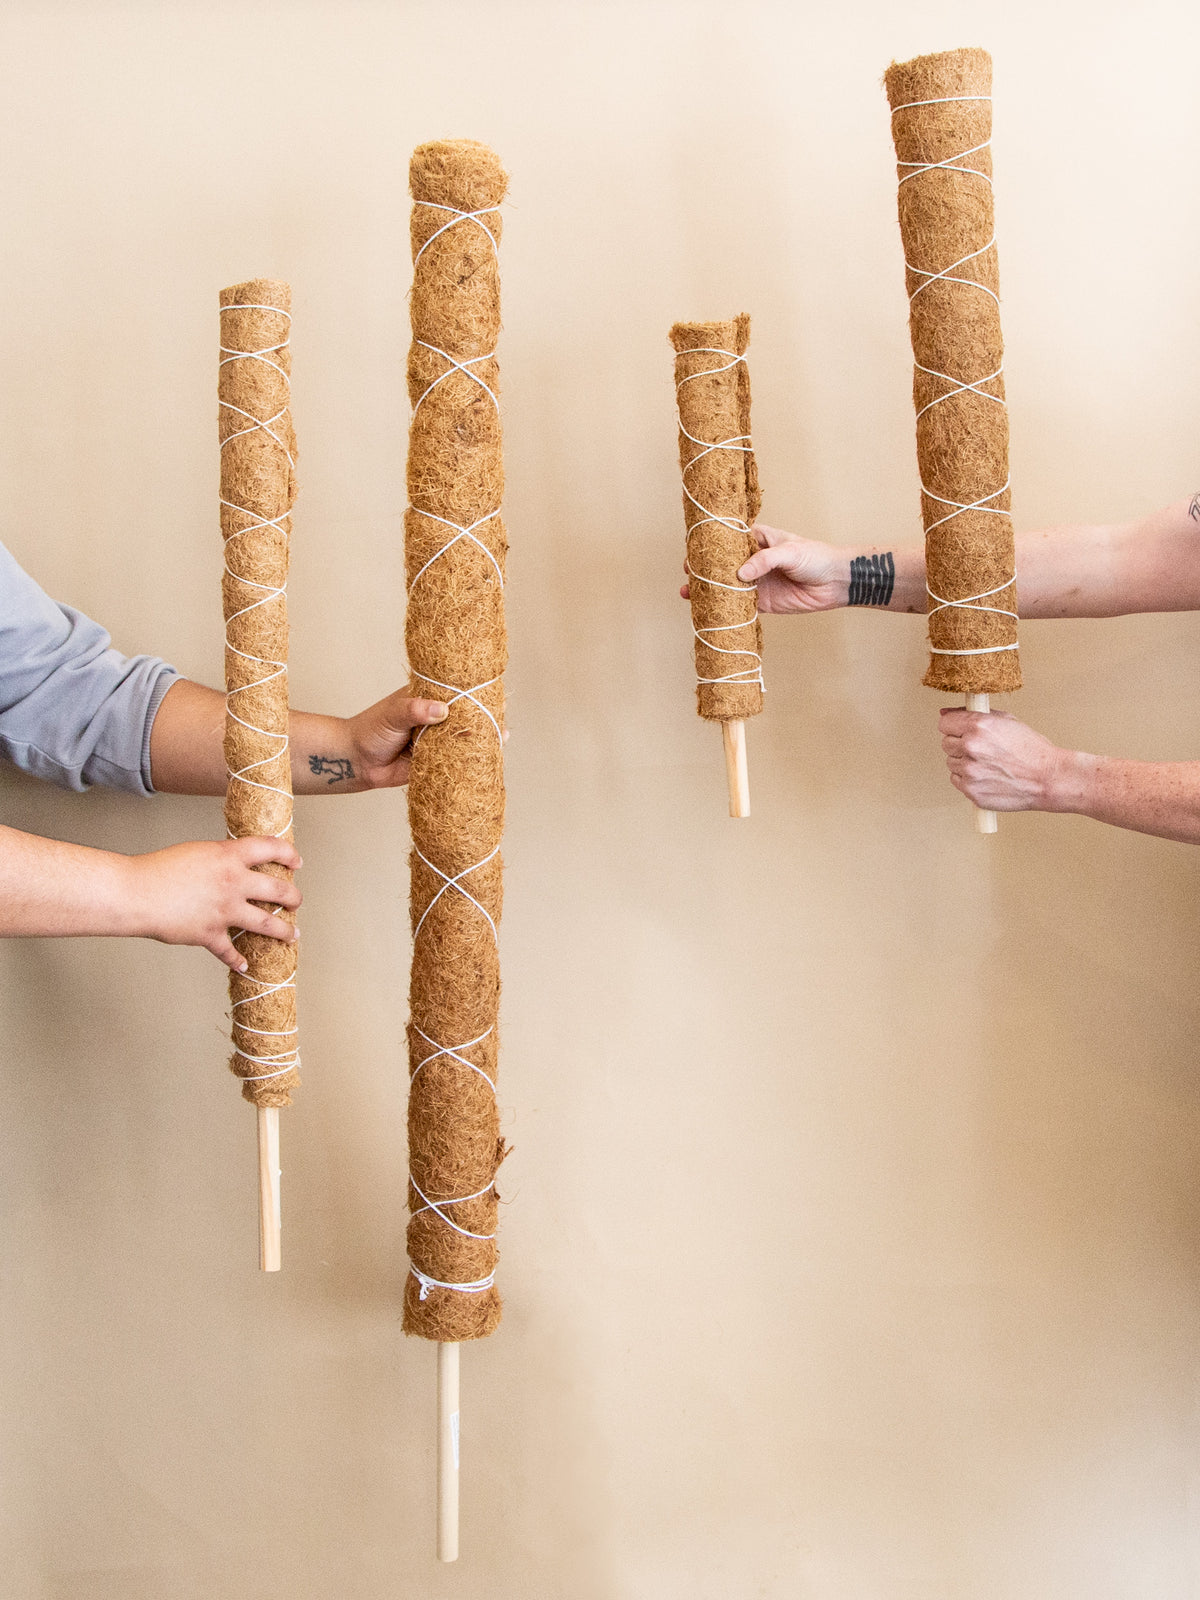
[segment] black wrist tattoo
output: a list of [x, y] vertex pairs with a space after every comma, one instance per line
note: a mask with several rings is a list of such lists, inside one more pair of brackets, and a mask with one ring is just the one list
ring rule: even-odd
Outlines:
[[1193, 520], [1200, 521], [1200, 493], [1193, 495], [1189, 507], [1189, 514]]
[[894, 591], [895, 569], [893, 553], [886, 553], [853, 558], [851, 562], [848, 605], [888, 606]]
[[310, 770], [315, 775], [329, 774], [329, 785], [355, 778], [351, 761], [346, 758], [313, 755], [309, 757]]

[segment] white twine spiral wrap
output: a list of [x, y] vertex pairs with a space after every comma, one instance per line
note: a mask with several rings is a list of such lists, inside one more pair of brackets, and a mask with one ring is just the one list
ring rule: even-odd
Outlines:
[[[678, 396], [683, 384], [697, 378], [716, 375], [728, 371], [745, 361], [745, 357], [719, 347], [695, 347], [676, 352], [676, 364], [683, 355], [710, 354], [725, 358], [725, 364], [709, 367], [676, 379], [678, 428], [689, 442], [697, 446], [697, 452], [681, 471], [685, 497], [701, 515], [688, 529], [689, 552], [686, 563], [689, 580], [736, 593], [757, 593], [756, 585], [733, 584], [718, 581], [692, 567], [690, 552], [691, 535], [701, 527], [711, 522], [745, 534], [751, 533], [750, 525], [741, 518], [719, 515], [696, 498], [689, 485], [688, 475], [701, 461], [714, 452], [723, 451], [745, 455], [753, 451], [750, 435], [736, 435], [724, 440], [708, 441], [697, 438], [685, 426], [678, 403]], [[754, 616], [742, 622], [693, 629], [694, 637], [707, 649], [717, 654], [750, 659], [750, 664], [716, 677], [704, 677], [697, 673], [697, 684], [756, 684], [765, 692], [762, 655], [757, 649], [716, 644], [708, 635], [757, 628], [757, 606]]]
[[[499, 506], [465, 527], [414, 505], [409, 510], [448, 529], [450, 534], [408, 584], [408, 597], [433, 566], [464, 540], [475, 545], [492, 563], [501, 590], [504, 586], [503, 572], [494, 553], [476, 532], [502, 514]], [[494, 919], [473, 895], [463, 881], [489, 864], [499, 854], [499, 844], [480, 860], [455, 873], [447, 873], [414, 845], [414, 853], [441, 882], [413, 930], [414, 947], [432, 907], [447, 893], [456, 892], [483, 918], [498, 945], [498, 932]], [[451, 1045], [434, 1040], [414, 1023], [414, 1029], [431, 1049], [410, 1074], [410, 1085], [420, 1071], [438, 1060], [447, 1060], [483, 1078], [495, 1096], [495, 1084], [487, 1073], [464, 1054], [494, 1034], [494, 1025], [466, 1043]], [[437, 697], [450, 707], [462, 701], [488, 721], [503, 750], [503, 730], [491, 710], [477, 697], [501, 678], [465, 687], [439, 681], [412, 663], [412, 676], [440, 691]], [[420, 339], [417, 343], [445, 361], [445, 369], [429, 382], [413, 406], [413, 419], [432, 390], [456, 371], [476, 383], [491, 400], [499, 414], [498, 397], [484, 379], [470, 368], [494, 359], [496, 353], [461, 359]], [[448, 1208], [483, 1197], [494, 1189], [494, 1179], [472, 1194], [433, 1199], [427, 1196], [410, 1173], [409, 1183], [422, 1203], [411, 1215], [429, 1212], [458, 1235], [482, 1241], [494, 1240], [496, 1233], [478, 1234], [461, 1227], [448, 1213]], [[419, 200], [414, 203], [451, 213], [447, 221], [423, 243], [414, 260], [414, 268], [428, 246], [449, 229], [467, 222], [481, 228], [496, 252], [496, 238], [481, 218], [501, 209], [497, 206], [466, 212], [441, 203]], [[424, 1301], [433, 1287], [468, 1294], [484, 1293], [494, 1284], [494, 1272], [478, 1280], [451, 1282], [430, 1277], [410, 1261], [408, 1270], [420, 1285], [419, 1298]], [[426, 731], [423, 727], [413, 736], [413, 749]]]
[[[999, 306], [999, 297], [989, 286], [959, 274], [959, 270], [995, 247], [995, 232], [985, 245], [934, 271], [918, 266], [906, 259], [905, 266], [919, 281], [909, 295], [909, 303], [932, 284], [940, 281], [959, 284], [983, 292]], [[960, 379], [915, 363], [918, 370], [949, 385], [947, 391], [928, 402], [917, 412], [916, 420], [946, 400], [968, 393], [1006, 407], [1004, 398], [989, 392], [981, 386], [1003, 376], [1003, 364], [993, 372], [970, 379]], [[898, 161], [897, 166], [911, 168], [898, 179], [901, 186], [927, 173], [940, 170], [977, 177], [992, 187], [991, 175], [980, 168], [960, 164], [990, 147], [990, 137], [978, 144], [939, 161]], [[928, 533], [968, 512], [981, 512], [1008, 517], [1010, 512], [990, 503], [1005, 495], [1011, 484], [1008, 478], [1000, 488], [972, 502], [960, 502], [934, 492], [921, 480], [922, 493], [930, 500], [949, 509], [926, 527]], [[929, 618], [943, 610], [972, 610], [1007, 616], [1017, 620], [1017, 612], [979, 603], [1014, 586], [1016, 571], [1010, 579], [983, 593], [955, 599], [940, 598], [926, 583], [927, 593], [934, 603], [928, 611]], [[991, 103], [991, 96], [954, 95], [909, 102], [892, 108], [893, 119], [900, 111], [933, 105], [958, 102]], [[1019, 644], [1013, 643], [968, 649], [929, 648], [932, 655], [969, 656], [1015, 651]]]
[[[228, 767], [228, 780], [284, 797], [287, 817], [272, 837], [284, 838], [293, 826], [293, 801], [291, 791], [249, 775], [289, 752], [290, 735], [262, 728], [242, 716], [233, 704], [235, 698], [287, 674], [287, 662], [257, 657], [237, 647], [229, 636], [233, 622], [258, 608], [286, 598], [286, 578], [282, 585], [264, 584], [241, 573], [229, 560], [248, 534], [275, 527], [288, 540], [284, 521], [290, 514], [290, 507], [275, 518], [266, 518], [222, 497], [219, 504], [246, 519], [246, 524], [224, 540], [224, 564], [226, 573], [253, 596], [227, 618], [225, 644], [228, 651], [261, 670], [242, 686], [226, 692], [227, 714], [250, 732], [277, 743], [278, 748], [236, 770]], [[281, 376], [289, 396], [274, 414], [262, 419], [222, 398], [219, 407], [240, 417], [247, 423], [220, 442], [221, 453], [232, 441], [257, 431], [265, 434], [283, 453], [293, 471], [296, 466], [289, 447], [274, 429], [290, 406], [290, 378], [285, 368], [271, 358], [289, 346], [290, 336], [255, 350], [241, 350], [221, 342], [219, 369], [239, 361], [259, 361]], [[266, 1071], [237, 1075], [245, 1082], [258, 1082], [284, 1076], [301, 1067], [297, 1046], [270, 1053], [251, 1053], [234, 1044], [233, 1053], [251, 1065], [265, 1067]], [[282, 1030], [255, 1030], [236, 1018], [237, 1010], [286, 989], [295, 989], [295, 975], [279, 982], [263, 980], [245, 971], [238, 976], [245, 982], [255, 984], [262, 992], [240, 998], [230, 1006], [235, 1026], [243, 1033], [282, 1038], [297, 1036], [298, 1027]], [[243, 303], [219, 307], [221, 314], [251, 310], [266, 311], [292, 321], [290, 313], [276, 306]], [[248, 930], [241, 930], [231, 938], [236, 947]], [[264, 890], [272, 880], [264, 873]], [[227, 826], [227, 838], [236, 837]]]

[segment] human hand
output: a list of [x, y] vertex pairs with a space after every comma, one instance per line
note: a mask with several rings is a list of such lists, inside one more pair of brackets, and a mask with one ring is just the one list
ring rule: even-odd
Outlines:
[[364, 789], [400, 786], [408, 782], [413, 736], [419, 729], [445, 720], [449, 709], [443, 702], [413, 698], [406, 687], [390, 695], [348, 720], [353, 774]]
[[203, 946], [233, 970], [246, 971], [246, 961], [230, 940], [230, 927], [287, 941], [299, 937], [296, 928], [288, 921], [252, 903], [261, 900], [293, 911], [301, 904], [301, 893], [292, 881], [250, 869], [273, 862], [290, 869], [300, 868], [301, 859], [293, 844], [282, 840], [254, 837], [220, 842], [193, 841], [127, 859], [129, 907], [132, 919], [131, 932], [166, 943]]
[[[742, 582], [757, 584], [758, 610], [765, 613], [790, 613], [822, 611], [846, 605], [849, 591], [849, 556], [845, 551], [823, 543], [798, 537], [762, 524], [756, 524], [752, 531], [761, 548], [739, 568], [738, 577]], [[691, 596], [686, 582], [679, 591], [685, 599]]]
[[940, 733], [952, 783], [980, 808], [995, 811], [1039, 810], [1056, 811], [1069, 809], [1080, 763], [1088, 759], [1080, 752], [1065, 751], [1007, 712], [978, 713], [955, 707], [940, 710]]

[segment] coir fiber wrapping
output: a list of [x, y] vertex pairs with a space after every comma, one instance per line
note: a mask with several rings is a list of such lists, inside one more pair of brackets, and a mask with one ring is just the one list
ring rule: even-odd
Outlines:
[[503, 583], [507, 539], [499, 512], [504, 488], [496, 352], [500, 324], [498, 248], [507, 178], [492, 150], [473, 141], [447, 141], [418, 146], [410, 167], [414, 269], [409, 387], [413, 407], [408, 462], [409, 509], [406, 514], [407, 644], [414, 694], [449, 703], [448, 720], [422, 730], [415, 741], [408, 790], [413, 941], [409, 1036], [410, 1269], [404, 1300], [404, 1330], [440, 1342], [487, 1336], [499, 1322], [502, 1304], [495, 1285], [497, 1200], [494, 1178], [503, 1155], [496, 1096], [499, 971], [497, 932], [501, 911], [500, 844], [504, 814], [502, 677], [507, 657]]
[[745, 358], [751, 319], [743, 314], [732, 321], [676, 324], [671, 330], [679, 413], [679, 437], [699, 715], [712, 720], [744, 719], [763, 710], [762, 639], [755, 586], [740, 583], [736, 571], [758, 546], [750, 530], [760, 505], [756, 464], [750, 437], [750, 382]]
[[1017, 638], [1014, 540], [1010, 512], [1007, 417], [991, 175], [991, 59], [983, 49], [962, 49], [891, 65], [885, 77], [898, 164], [900, 224], [906, 259], [922, 503], [926, 547], [931, 663], [924, 683], [938, 689], [974, 693], [1008, 692], [1021, 686]]
[[[292, 796], [288, 742], [288, 629], [286, 595], [292, 508], [295, 500], [295, 444], [290, 411], [290, 289], [284, 282], [253, 280], [221, 291], [219, 384], [220, 516], [225, 558], [222, 592], [226, 631], [226, 699], [225, 753], [229, 774], [225, 813], [229, 837], [263, 836], [292, 839]], [[239, 931], [233, 941], [248, 963], [248, 973], [229, 976], [234, 1050], [230, 1069], [244, 1080], [243, 1096], [259, 1106], [286, 1107], [299, 1081], [295, 993], [296, 945]], [[273, 863], [257, 869], [272, 877], [290, 878], [290, 871]]]

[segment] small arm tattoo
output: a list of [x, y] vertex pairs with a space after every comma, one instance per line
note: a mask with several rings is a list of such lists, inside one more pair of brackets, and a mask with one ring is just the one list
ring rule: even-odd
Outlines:
[[315, 775], [329, 774], [329, 785], [355, 778], [351, 761], [345, 758], [314, 755], [309, 757], [310, 770]]
[[893, 553], [887, 553], [852, 558], [848, 605], [887, 606], [891, 600], [894, 588], [895, 570]]
[[1189, 507], [1189, 514], [1193, 520], [1200, 522], [1200, 493], [1193, 495]]

